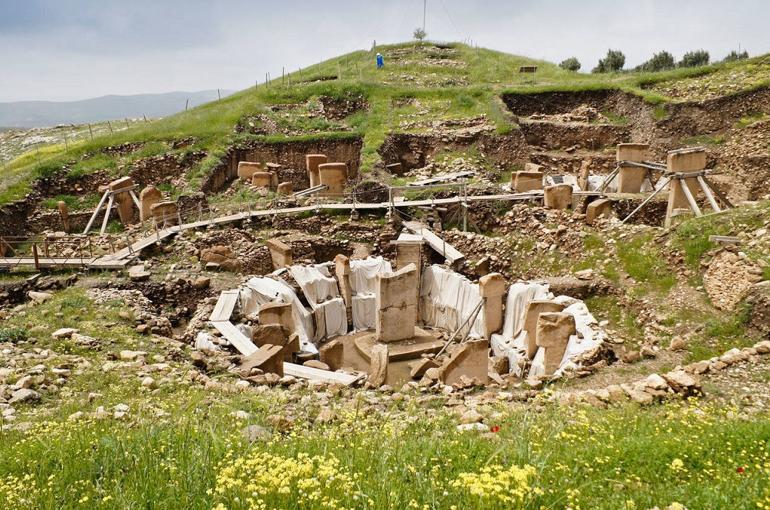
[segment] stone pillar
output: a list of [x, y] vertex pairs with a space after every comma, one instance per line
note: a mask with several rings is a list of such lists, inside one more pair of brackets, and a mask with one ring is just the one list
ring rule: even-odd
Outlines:
[[250, 182], [253, 175], [257, 172], [261, 172], [265, 171], [265, 167], [262, 163], [242, 161], [238, 163], [237, 175], [241, 179]]
[[69, 232], [71, 228], [68, 208], [67, 204], [63, 201], [58, 201], [57, 206], [59, 212], [62, 225], [64, 232]]
[[556, 185], [549, 186], [544, 189], [544, 204], [546, 208], [553, 209], [566, 209], [571, 206], [573, 190], [571, 185], [567, 184], [558, 184]]
[[[396, 247], [396, 269], [400, 269], [406, 267], [412, 263], [415, 267], [417, 272], [416, 279], [420, 283], [422, 264], [422, 247], [424, 243], [417, 235], [414, 240], [410, 239], [398, 239], [390, 242]], [[414, 290], [419, 304], [419, 284]]]
[[279, 240], [275, 239], [269, 239], [265, 241], [265, 243], [269, 250], [274, 270], [291, 266], [293, 263], [293, 256], [291, 247]]
[[417, 296], [413, 289], [418, 288], [417, 269], [412, 263], [394, 273], [377, 275], [376, 310], [376, 335], [379, 342], [391, 342], [413, 338], [416, 324], [418, 307], [417, 302]]
[[141, 192], [139, 197], [140, 201], [140, 221], [143, 222], [151, 217], [151, 210], [152, 206], [162, 201], [163, 199], [162, 193], [155, 186], [146, 186]]
[[352, 288], [350, 282], [350, 275], [351, 271], [349, 258], [343, 254], [339, 254], [334, 258], [335, 268], [335, 274], [340, 292], [340, 294], [345, 304], [348, 323], [349, 325], [352, 321]]
[[512, 176], [512, 186], [517, 193], [522, 193], [524, 192], [543, 189], [543, 173], [539, 171], [517, 171]]
[[344, 163], [326, 163], [318, 165], [319, 179], [319, 184], [327, 185], [328, 189], [321, 192], [318, 196], [323, 196], [339, 198], [344, 193], [344, 189], [347, 178], [347, 165]]
[[488, 383], [489, 349], [489, 342], [485, 339], [469, 341], [455, 347], [450, 356], [444, 363], [439, 370], [439, 378], [445, 385], [463, 384], [465, 380], [477, 385], [484, 385]]
[[492, 334], [500, 330], [503, 325], [503, 296], [505, 295], [506, 283], [502, 275], [498, 273], [491, 273], [480, 278], [479, 283], [480, 296], [486, 300], [483, 308], [485, 331], [485, 338], [490, 339]]
[[620, 161], [641, 162], [649, 159], [649, 144], [625, 143], [617, 144], [616, 155], [616, 160], [619, 164], [618, 183], [618, 193], [640, 193], [644, 180], [648, 173], [647, 169], [638, 167], [622, 165]]
[[112, 192], [123, 189], [127, 191], [118, 193], [114, 195], [114, 202], [117, 209], [120, 220], [123, 225], [129, 225], [133, 222], [134, 210], [134, 206], [133, 199], [127, 189], [134, 187], [134, 180], [130, 177], [124, 177], [108, 183], [108, 189]]
[[593, 162], [592, 158], [588, 158], [583, 160], [579, 171], [579, 175], [577, 181], [579, 188], [584, 191], [588, 191], [589, 185], [590, 169]]
[[271, 189], [277, 189], [280, 181], [279, 176], [280, 169], [282, 168], [282, 165], [275, 163], [270, 163], [270, 162], [266, 164], [267, 171], [271, 174], [271, 181], [270, 185]]
[[527, 334], [526, 342], [527, 350], [527, 358], [532, 360], [537, 350], [537, 323], [540, 313], [561, 312], [564, 308], [564, 306], [553, 301], [543, 300], [533, 300], [528, 303], [525, 312], [523, 329]]
[[296, 329], [292, 313], [292, 305], [289, 303], [266, 303], [260, 307], [259, 314], [259, 321], [261, 325], [275, 324], [285, 328], [289, 335], [295, 332]]
[[260, 171], [252, 174], [251, 179], [251, 184], [256, 187], [268, 189], [271, 187], [272, 180], [272, 175], [270, 172], [266, 172]]
[[537, 322], [537, 346], [544, 348], [544, 375], [551, 376], [559, 368], [565, 353], [570, 337], [576, 333], [576, 326], [574, 317], [570, 314], [561, 312], [549, 312], [547, 313], [541, 313]]
[[178, 210], [176, 202], [168, 201], [159, 202], [151, 207], [151, 213], [157, 224], [162, 225], [174, 225], [178, 224]]
[[308, 174], [310, 184], [310, 188], [320, 185], [319, 168], [318, 170], [319, 165], [327, 163], [328, 159], [326, 155], [322, 154], [306, 154], [306, 167]]
[[591, 226], [598, 217], [608, 217], [613, 213], [612, 202], [610, 199], [597, 199], [587, 204], [585, 222]]
[[277, 193], [281, 195], [291, 195], [293, 192], [293, 187], [292, 183], [287, 181], [288, 182], [283, 182], [277, 185]]
[[[683, 174], [696, 173], [705, 169], [707, 163], [705, 150], [700, 148], [689, 148], [670, 151], [667, 157], [667, 171]], [[666, 220], [666, 226], [670, 225], [671, 219], [674, 215], [677, 209], [684, 209], [691, 210], [689, 203], [682, 189], [683, 184], [687, 185], [693, 197], [697, 199], [698, 193], [700, 187], [696, 177], [681, 179], [673, 179], [669, 185], [669, 193]]]

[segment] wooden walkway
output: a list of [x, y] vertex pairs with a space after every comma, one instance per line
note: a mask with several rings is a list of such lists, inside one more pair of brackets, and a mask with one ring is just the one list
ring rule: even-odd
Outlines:
[[[136, 241], [129, 246], [109, 255], [92, 259], [39, 259], [40, 267], [85, 267], [91, 269], [123, 269], [144, 249], [160, 242], [183, 230], [202, 228], [268, 216], [295, 214], [318, 211], [386, 210], [392, 208], [432, 206], [490, 201], [530, 201], [542, 199], [543, 191], [531, 191], [533, 192], [469, 196], [463, 197], [459, 196], [446, 198], [367, 203], [323, 203], [296, 207], [246, 211], [188, 223], [159, 230], [152, 234]], [[0, 268], [35, 265], [35, 260], [30, 257], [7, 257], [0, 259]], [[452, 252], [449, 248], [444, 252], [436, 243], [446, 244], [440, 238], [431, 232], [436, 237], [425, 240], [440, 253], [445, 253], [446, 260], [459, 260], [463, 255], [458, 251]], [[572, 195], [583, 196], [603, 196], [603, 193], [588, 191], [576, 191]]]

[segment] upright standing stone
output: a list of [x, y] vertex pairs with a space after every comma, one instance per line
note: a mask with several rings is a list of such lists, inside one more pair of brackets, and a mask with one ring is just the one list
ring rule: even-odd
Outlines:
[[544, 204], [546, 208], [553, 209], [558, 209], [562, 210], [570, 207], [572, 203], [572, 198], [573, 190], [571, 184], [558, 184], [556, 185], [549, 186], [544, 189]]
[[270, 189], [273, 180], [271, 172], [254, 172], [251, 177], [251, 185], [261, 188]]
[[320, 185], [319, 168], [318, 170], [319, 165], [327, 163], [328, 159], [326, 155], [322, 154], [306, 154], [306, 167], [309, 179], [310, 188]]
[[527, 355], [528, 359], [532, 359], [537, 351], [537, 321], [541, 313], [556, 312], [561, 312], [564, 308], [564, 306], [553, 301], [543, 300], [533, 300], [528, 303], [525, 311], [523, 329], [527, 334], [526, 340], [527, 350]]
[[242, 161], [238, 163], [237, 175], [241, 179], [250, 182], [253, 175], [257, 172], [261, 172], [265, 171], [265, 167], [262, 163], [256, 162], [252, 162]]
[[[691, 174], [700, 172], [705, 169], [707, 162], [705, 150], [701, 148], [689, 148], [670, 151], [667, 157], [667, 168], [668, 172], [683, 174]], [[684, 209], [691, 210], [691, 207], [683, 189], [683, 185], [686, 185], [694, 199], [697, 199], [700, 187], [696, 177], [686, 177], [682, 179], [673, 179], [669, 185], [669, 192], [667, 212], [665, 223], [669, 227], [672, 218], [678, 209]]]
[[519, 193], [543, 189], [543, 173], [539, 171], [519, 171], [512, 174], [512, 185], [515, 191]]
[[469, 341], [455, 347], [450, 356], [439, 369], [439, 378], [445, 385], [452, 385], [460, 383], [462, 379], [469, 380], [478, 385], [482, 385], [487, 384], [488, 380], [489, 360], [489, 342], [485, 339]]
[[544, 372], [546, 376], [552, 376], [560, 366], [569, 341], [570, 337], [576, 333], [576, 326], [574, 317], [570, 314], [561, 312], [540, 313], [537, 324], [537, 345], [545, 350], [544, 355]]
[[339, 370], [343, 365], [344, 345], [340, 337], [333, 340], [322, 345], [319, 349], [319, 354], [320, 360], [328, 365], [331, 370]]
[[277, 188], [277, 193], [280, 195], [291, 195], [293, 192], [293, 187], [292, 183], [287, 181], [288, 182], [283, 182], [278, 185]]
[[276, 324], [285, 328], [290, 334], [295, 332], [296, 329], [292, 313], [292, 305], [289, 303], [279, 303], [267, 303], [261, 306], [259, 312], [259, 320], [260, 324]]
[[387, 345], [383, 344], [375, 344], [371, 352], [371, 357], [368, 382], [375, 387], [379, 387], [385, 384], [387, 377], [389, 357], [389, 350]]
[[59, 212], [62, 225], [64, 232], [69, 232], [71, 228], [68, 208], [67, 204], [63, 201], [57, 201], [57, 207]]
[[585, 222], [591, 226], [598, 217], [610, 217], [613, 211], [611, 199], [596, 199], [589, 203], [586, 209], [586, 213]]
[[178, 208], [176, 202], [167, 201], [157, 203], [151, 207], [151, 214], [157, 224], [164, 225], [176, 225], [179, 221]]
[[634, 166], [625, 165], [621, 162], [642, 162], [649, 159], [649, 144], [626, 143], [622, 143], [617, 145], [616, 154], [616, 159], [619, 165], [618, 182], [618, 193], [640, 193], [645, 177], [649, 174], [647, 169]]
[[481, 296], [485, 301], [483, 310], [484, 314], [485, 338], [490, 339], [492, 334], [500, 330], [503, 325], [503, 297], [505, 294], [506, 282], [502, 275], [498, 273], [491, 273], [480, 278], [479, 283], [479, 288]]
[[335, 274], [338, 284], [339, 290], [345, 304], [348, 323], [349, 325], [352, 321], [352, 289], [350, 281], [350, 275], [351, 271], [349, 258], [343, 254], [339, 254], [334, 258], [335, 268]]
[[[406, 267], [411, 264], [415, 267], [417, 272], [416, 277], [418, 283], [421, 279], [422, 261], [422, 249], [424, 242], [420, 236], [408, 234], [401, 234], [400, 238], [390, 242], [396, 246], [396, 268], [399, 269]], [[419, 304], [419, 286], [413, 289]], [[409, 237], [409, 239], [404, 239], [404, 237]]]
[[144, 221], [152, 217], [151, 211], [153, 206], [163, 200], [162, 192], [153, 186], [146, 186], [141, 192], [139, 197], [140, 201], [140, 221], [144, 222]]
[[377, 339], [382, 342], [391, 342], [413, 338], [416, 324], [418, 307], [417, 300], [417, 295], [413, 290], [418, 287], [417, 272], [415, 265], [411, 264], [394, 273], [377, 275], [376, 312], [376, 319], [375, 323]]
[[319, 184], [326, 185], [329, 188], [323, 191], [318, 195], [323, 196], [339, 198], [343, 195], [348, 172], [346, 163], [326, 163], [318, 165], [319, 179]]
[[240, 369], [240, 372], [247, 377], [253, 368], [257, 368], [267, 373], [274, 373], [282, 377], [284, 374], [283, 366], [284, 360], [283, 346], [278, 345], [267, 344], [260, 347], [255, 353], [243, 358]]
[[265, 243], [269, 250], [274, 270], [275, 270], [291, 266], [293, 263], [293, 256], [291, 247], [279, 240], [275, 239], [269, 239], [265, 241]]
[[120, 190], [126, 190], [114, 194], [114, 200], [120, 220], [123, 225], [129, 225], [133, 222], [134, 210], [134, 203], [129, 191], [134, 185], [134, 180], [130, 177], [124, 177], [108, 183], [109, 190], [113, 193]]

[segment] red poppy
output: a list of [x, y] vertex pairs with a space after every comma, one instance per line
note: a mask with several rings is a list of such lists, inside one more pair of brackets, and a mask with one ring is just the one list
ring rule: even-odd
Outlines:
[[737, 466], [736, 472], [740, 474], [743, 473], [744, 473], [745, 469], [743, 466], [739, 466], [738, 468]]
[[499, 425], [495, 425], [490, 428], [491, 433], [492, 432], [495, 433], [499, 432], [500, 428], [500, 426]]

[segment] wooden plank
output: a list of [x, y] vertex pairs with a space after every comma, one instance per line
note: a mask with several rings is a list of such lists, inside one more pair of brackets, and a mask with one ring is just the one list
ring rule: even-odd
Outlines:
[[224, 321], [229, 321], [238, 299], [239, 295], [239, 290], [229, 290], [222, 292], [209, 319], [211, 322]]
[[325, 383], [340, 384], [347, 386], [352, 385], [361, 378], [361, 376], [344, 373], [328, 371], [291, 363], [285, 362], [283, 366], [285, 375], [290, 375], [294, 377]]
[[258, 348], [253, 342], [242, 333], [229, 321], [217, 321], [211, 323], [243, 356], [248, 356], [257, 352]]
[[[86, 258], [82, 259], [78, 258], [47, 258], [43, 257], [38, 259], [39, 267], [81, 267], [88, 266], [96, 259], [90, 258]], [[0, 267], [30, 266], [34, 266], [37, 261], [32, 257], [7, 258], [0, 258]]]
[[733, 236], [709, 235], [709, 241], [711, 242], [723, 244], [741, 244], [741, 239], [737, 237]]
[[451, 245], [438, 236], [422, 223], [414, 221], [404, 222], [404, 227], [414, 233], [422, 236], [429, 246], [439, 253], [448, 261], [450, 265], [455, 263], [464, 259], [464, 255]]
[[417, 181], [407, 184], [407, 186], [414, 187], [446, 182], [451, 181], [465, 177], [469, 177], [475, 175], [475, 171], [461, 171], [438, 176]]

